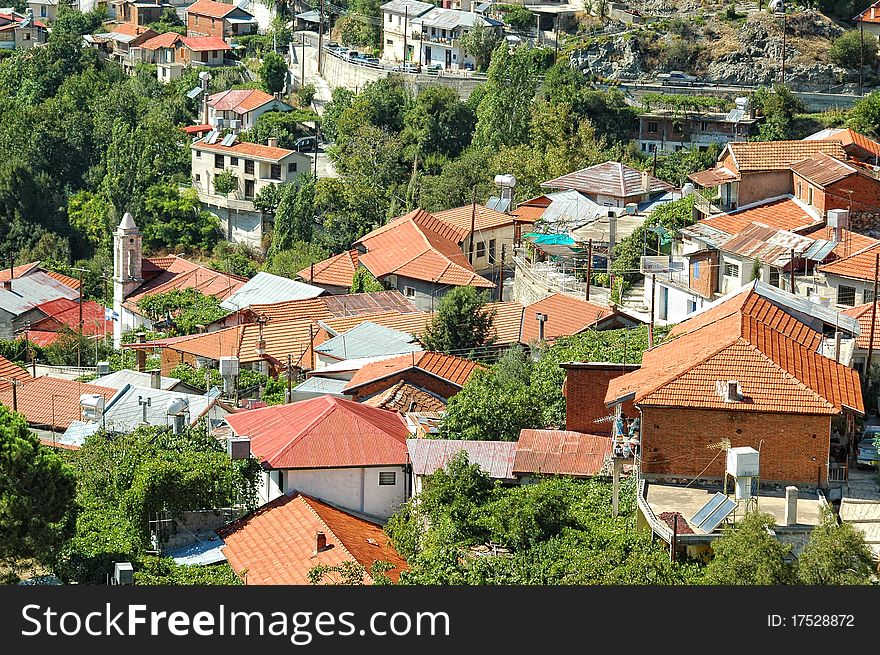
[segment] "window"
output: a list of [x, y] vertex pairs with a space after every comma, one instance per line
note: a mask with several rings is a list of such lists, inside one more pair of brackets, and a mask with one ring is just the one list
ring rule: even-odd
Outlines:
[[280, 180], [281, 178], [281, 164], [272, 164], [270, 171], [270, 178]]
[[415, 288], [407, 286], [405, 286], [404, 289], [404, 293], [405, 297], [410, 298], [411, 298], [415, 297], [416, 293], [416, 292]]
[[477, 242], [476, 247], [476, 257], [479, 259], [485, 257], [486, 251], [486, 246], [485, 242], [481, 241], [482, 242]]
[[699, 279], [700, 264], [699, 260], [693, 262], [692, 267], [692, 274], [694, 279]]
[[813, 205], [813, 189], [811, 185], [809, 188], [808, 186], [808, 199], [807, 201], [809, 205]]
[[696, 311], [696, 301], [694, 300], [689, 300], [691, 299], [687, 300], [687, 313], [688, 315]]
[[245, 164], [244, 168], [245, 170], [245, 174], [249, 174], [252, 175], [254, 174], [254, 161], [252, 160], [245, 160]]
[[379, 472], [379, 476], [378, 481], [379, 486], [394, 486], [396, 483], [396, 472]]
[[869, 303], [873, 302], [874, 298], [873, 290], [871, 289], [865, 289], [864, 294], [863, 303]]
[[391, 14], [388, 14], [388, 22], [391, 23], [393, 18]]
[[239, 165], [239, 161], [237, 157], [230, 157], [230, 166], [233, 166], [237, 167]]
[[22, 34], [22, 36], [23, 40], [28, 41], [26, 40], [30, 40], [30, 35], [31, 34], [26, 32]]
[[220, 168], [220, 169], [224, 168], [224, 156], [221, 154], [215, 154], [214, 159], [214, 164], [215, 168]]
[[496, 240], [492, 239], [488, 243], [489, 261], [494, 262], [496, 258]]
[[647, 125], [647, 129], [649, 133], [654, 134], [658, 133], [658, 126], [657, 122], [655, 122], [649, 121]]
[[734, 263], [726, 263], [724, 270], [724, 275], [730, 277], [739, 277], [740, 272], [738, 264]]
[[780, 270], [771, 266], [769, 273], [769, 283], [771, 286], [780, 287]]
[[196, 158], [201, 158], [202, 154], [201, 151], [197, 150], [196, 151]]
[[197, 173], [196, 175], [195, 173], [195, 178], [194, 178], [196, 182], [200, 182], [201, 178], [201, 175]]
[[288, 164], [287, 169], [288, 173], [296, 172], [297, 170], [297, 162], [293, 162]]
[[674, 122], [673, 125], [673, 133], [676, 134], [682, 134], [683, 132], [683, 128], [682, 124], [678, 122]]
[[837, 304], [841, 305], [854, 306], [855, 304], [855, 288], [841, 284], [838, 288], [837, 299]]
[[196, 13], [194, 16], [194, 25], [198, 26], [199, 24], [199, 17]]
[[393, 46], [393, 40], [389, 39], [386, 39], [386, 45], [389, 46]]
[[798, 199], [802, 199], [802, 182], [798, 180], [796, 187], [796, 196]]

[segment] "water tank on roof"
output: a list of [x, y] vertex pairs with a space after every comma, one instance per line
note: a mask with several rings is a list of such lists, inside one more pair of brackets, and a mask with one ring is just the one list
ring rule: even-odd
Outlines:
[[184, 414], [188, 409], [188, 402], [186, 398], [180, 397], [175, 397], [168, 401], [166, 408], [166, 414], [170, 416], [176, 416]]
[[99, 394], [82, 394], [80, 397], [80, 404], [82, 411], [83, 417], [89, 420], [99, 420], [103, 414], [105, 401], [103, 396]]
[[232, 356], [227, 357], [221, 357], [219, 360], [219, 370], [222, 377], [227, 378], [236, 377], [239, 373], [239, 361], [238, 357]]
[[97, 374], [99, 377], [108, 375], [110, 372], [110, 366], [109, 362], [103, 361], [101, 362], [97, 362], [96, 369]]
[[687, 197], [694, 193], [695, 187], [693, 183], [687, 181], [682, 187], [681, 192], [683, 197]]

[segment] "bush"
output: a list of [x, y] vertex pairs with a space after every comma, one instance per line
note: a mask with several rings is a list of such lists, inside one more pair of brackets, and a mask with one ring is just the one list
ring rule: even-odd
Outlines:
[[854, 30], [844, 34], [835, 40], [829, 50], [829, 57], [832, 62], [844, 68], [851, 69], [858, 69], [862, 64], [862, 45], [864, 50], [864, 65], [871, 69], [877, 64], [877, 39], [869, 35], [862, 41], [859, 31]]

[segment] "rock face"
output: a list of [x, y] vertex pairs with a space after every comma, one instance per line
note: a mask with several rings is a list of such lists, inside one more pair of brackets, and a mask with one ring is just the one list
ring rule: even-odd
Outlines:
[[614, 80], [636, 80], [646, 75], [643, 58], [636, 40], [627, 36], [618, 36], [592, 46], [588, 49], [575, 52], [572, 56], [572, 65], [586, 73], [590, 73]]

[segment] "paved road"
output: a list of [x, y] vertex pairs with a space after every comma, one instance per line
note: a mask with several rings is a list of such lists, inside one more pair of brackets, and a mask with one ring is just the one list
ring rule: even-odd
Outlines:
[[[300, 44], [292, 44], [291, 52], [290, 73], [296, 88], [304, 84], [313, 84], [316, 89], [313, 106], [318, 115], [323, 115], [325, 105], [331, 100], [331, 91], [327, 82], [317, 74], [317, 53], [318, 33], [309, 31], [295, 32], [295, 40]], [[317, 155], [317, 178], [338, 177], [335, 167], [324, 149], [320, 149]], [[300, 40], [305, 39], [305, 56], [303, 56], [303, 47]], [[311, 157], [314, 165], [314, 157], [313, 153], [307, 153]], [[305, 74], [303, 81], [303, 70]]]

